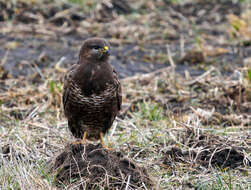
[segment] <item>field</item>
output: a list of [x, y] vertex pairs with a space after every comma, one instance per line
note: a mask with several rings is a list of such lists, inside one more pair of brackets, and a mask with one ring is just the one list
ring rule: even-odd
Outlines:
[[[55, 167], [54, 160], [67, 160], [62, 164], [67, 164], [72, 157], [61, 156], [69, 153], [75, 140], [68, 128], [61, 101], [64, 74], [69, 66], [77, 62], [79, 49], [85, 38], [96, 36], [106, 38], [111, 44], [112, 50], [110, 62], [118, 72], [122, 86], [123, 96], [122, 109], [105, 139], [105, 143], [114, 150], [105, 150], [105, 159], [114, 158], [114, 162], [121, 157], [138, 170], [135, 174], [125, 168], [129, 175], [118, 177], [121, 183], [115, 187], [119, 189], [150, 189], [245, 190], [251, 189], [251, 18], [251, 2], [247, 0], [232, 1], [228, 0], [158, 0], [154, 1], [120, 0], [103, 1], [79, 0], [0, 0], [0, 169], [0, 189], [89, 189], [115, 189], [108, 176], [105, 181], [96, 181], [79, 170], [76, 175], [70, 177], [67, 169]], [[87, 150], [97, 149], [98, 143], [88, 142]], [[113, 171], [105, 170], [107, 176]], [[134, 179], [140, 181], [135, 187]], [[142, 175], [147, 172], [147, 179]], [[81, 162], [76, 161], [76, 166]]]

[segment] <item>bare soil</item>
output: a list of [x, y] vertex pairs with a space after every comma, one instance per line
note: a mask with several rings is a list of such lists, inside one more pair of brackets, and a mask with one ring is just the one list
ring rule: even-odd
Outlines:
[[[73, 188], [73, 186], [79, 186], [78, 190], [79, 189], [94, 189], [102, 187], [106, 189], [114, 189], [118, 188], [122, 189], [129, 188], [136, 189], [153, 188], [153, 182], [150, 177], [145, 168], [139, 167], [132, 161], [127, 158], [125, 158], [121, 152], [112, 151], [102, 148], [101, 144], [96, 145], [90, 144], [85, 145], [81, 144], [70, 144], [65, 148], [63, 152], [58, 155], [52, 165], [51, 171], [56, 172], [55, 181], [59, 186], [67, 185], [71, 184]], [[77, 184], [73, 182], [73, 180], [77, 181]]]
[[[178, 62], [176, 71], [183, 74], [187, 69], [193, 77], [205, 72], [206, 65], [214, 64], [227, 74], [233, 72], [236, 67], [243, 65], [243, 58], [247, 57], [251, 53], [251, 49], [247, 40], [236, 45], [230, 41], [222, 43], [219, 39], [224, 38], [228, 40], [229, 37], [225, 26], [228, 22], [227, 16], [230, 14], [240, 15], [243, 9], [239, 3], [234, 3], [230, 1], [224, 1], [216, 3], [209, 1], [200, 1], [190, 2], [183, 4], [172, 4], [167, 1], [145, 4], [138, 4], [133, 1], [128, 2], [122, 1], [113, 1], [113, 6], [111, 9], [107, 4], [93, 5], [98, 8], [88, 11], [80, 6], [64, 3], [59, 4], [49, 3], [41, 5], [37, 4], [31, 5], [27, 3], [20, 1], [15, 4], [11, 2], [0, 1], [1, 10], [0, 19], [3, 25], [0, 27], [4, 29], [0, 36], [0, 43], [4, 48], [0, 50], [0, 57], [6, 57], [4, 68], [8, 73], [14, 77], [29, 75], [37, 71], [34, 67], [41, 69], [53, 67], [63, 56], [65, 59], [62, 64], [63, 67], [67, 67], [77, 61], [78, 50], [84, 39], [97, 35], [109, 39], [113, 48], [111, 62], [118, 72], [120, 77], [123, 78], [137, 74], [150, 72], [170, 65], [170, 61], [166, 55], [169, 47], [173, 57], [173, 59]], [[4, 24], [9, 19], [12, 20], [16, 26], [9, 26]], [[120, 15], [125, 15], [129, 20], [120, 20], [116, 18]], [[134, 19], [133, 15], [142, 14], [142, 18]], [[143, 22], [147, 23], [151, 21], [148, 28]], [[147, 16], [153, 11], [153, 16]], [[180, 38], [184, 38], [183, 43]], [[130, 28], [126, 27], [130, 24]], [[227, 63], [231, 62], [231, 66]]]
[[218, 136], [214, 136], [206, 133], [197, 133], [193, 130], [188, 128], [181, 136], [183, 140], [183, 144], [184, 144], [190, 148], [188, 151], [183, 151], [176, 146], [172, 147], [164, 153], [163, 162], [166, 168], [170, 167], [173, 161], [192, 164], [194, 166], [201, 165], [208, 168], [212, 167], [216, 168], [229, 169], [233, 169], [244, 165], [251, 166], [251, 160], [245, 156], [243, 152], [244, 148], [241, 145], [226, 138], [222, 138]]
[[[251, 113], [251, 66], [250, 3], [237, 1], [215, 0], [185, 0], [177, 3], [166, 0], [151, 1], [123, 0], [100, 1], [87, 1], [83, 4], [46, 0], [37, 0], [32, 3], [26, 0], [10, 1], [0, 0], [0, 85], [0, 189], [13, 189], [13, 184], [18, 184], [16, 189], [26, 189], [28, 184], [32, 184], [33, 189], [44, 189], [53, 188], [55, 183], [60, 188], [94, 189], [103, 187], [109, 189], [151, 189], [156, 184], [161, 189], [229, 189], [246, 189], [250, 187]], [[111, 44], [112, 49], [110, 61], [117, 71], [121, 80], [123, 95], [122, 109], [108, 135], [117, 151], [107, 151], [99, 145], [89, 144], [85, 146], [72, 144], [73, 138], [70, 133], [63, 113], [61, 97], [64, 73], [69, 66], [77, 62], [79, 49], [85, 39], [94, 36], [106, 38]], [[42, 163], [47, 163], [51, 160], [49, 176], [43, 170]], [[216, 170], [223, 179], [229, 180], [221, 181], [215, 174]]]

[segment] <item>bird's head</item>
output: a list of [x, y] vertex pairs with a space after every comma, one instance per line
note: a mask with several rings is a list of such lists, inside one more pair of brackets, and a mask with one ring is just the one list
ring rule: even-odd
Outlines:
[[80, 50], [79, 56], [79, 60], [80, 62], [83, 60], [93, 61], [102, 60], [107, 60], [110, 54], [110, 46], [108, 42], [104, 39], [100, 38], [90, 38], [86, 40], [85, 40]]

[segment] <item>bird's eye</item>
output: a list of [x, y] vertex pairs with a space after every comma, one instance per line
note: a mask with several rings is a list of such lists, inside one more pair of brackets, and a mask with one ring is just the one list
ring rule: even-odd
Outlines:
[[98, 50], [99, 48], [99, 46], [95, 45], [94, 46], [93, 44], [92, 49]]

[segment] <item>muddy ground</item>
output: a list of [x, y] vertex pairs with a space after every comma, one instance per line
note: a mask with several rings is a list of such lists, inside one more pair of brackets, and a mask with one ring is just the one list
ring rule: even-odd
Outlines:
[[[34, 188], [47, 189], [51, 187], [81, 189], [105, 188], [110, 189], [120, 188], [125, 189], [205, 189], [236, 188], [245, 189], [250, 187], [251, 113], [251, 50], [250, 20], [251, 16], [249, 1], [218, 1], [204, 0], [170, 1], [166, 0], [150, 1], [123, 0], [99, 1], [63, 1], [36, 0], [31, 2], [27, 0], [9, 1], [0, 0], [0, 95], [0, 148], [0, 182], [0, 187], [13, 189], [13, 184], [17, 184], [16, 189]], [[122, 108], [105, 142], [113, 147], [112, 151], [104, 149], [98, 144], [76, 145], [70, 133], [63, 113], [61, 100], [63, 77], [68, 67], [77, 62], [79, 48], [85, 39], [93, 36], [104, 37], [111, 43], [112, 51], [110, 60], [120, 76], [123, 92], [123, 103]], [[13, 166], [24, 166], [13, 174], [7, 174], [15, 169], [8, 169]], [[47, 166], [50, 162], [50, 172], [41, 169], [40, 164]], [[20, 182], [13, 176], [20, 176]], [[27, 176], [31, 176], [26, 183]]]
[[[67, 67], [71, 64], [76, 63], [79, 48], [82, 44], [83, 40], [91, 36], [97, 36], [104, 37], [111, 41], [112, 47], [112, 53], [111, 62], [118, 72], [121, 78], [134, 75], [137, 73], [145, 73], [168, 66], [170, 62], [167, 55], [168, 48], [170, 49], [170, 53], [177, 64], [176, 70], [181, 74], [186, 70], [190, 71], [192, 75], [197, 75], [203, 73], [210, 64], [220, 68], [227, 74], [231, 73], [237, 68], [243, 65], [243, 60], [251, 54], [251, 49], [246, 40], [234, 43], [230, 36], [229, 15], [233, 14], [237, 16], [240, 16], [245, 7], [239, 3], [234, 3], [231, 1], [223, 1], [219, 3], [208, 1], [193, 1], [183, 4], [173, 4], [166, 1], [143, 3], [121, 1], [112, 8], [108, 9], [106, 4], [93, 4], [97, 7], [87, 11], [79, 5], [69, 4], [56, 4], [50, 3], [46, 5], [35, 4], [31, 7], [26, 3], [21, 3], [15, 4], [10, 2], [7, 3], [1, 2], [0, 6], [3, 11], [0, 16], [1, 24], [1, 28], [0, 43], [2, 47], [0, 51], [0, 55], [4, 60], [3, 67], [14, 77], [34, 73], [34, 64], [40, 69], [47, 67], [52, 67], [64, 57], [63, 67]], [[6, 24], [11, 20], [12, 24]]]

